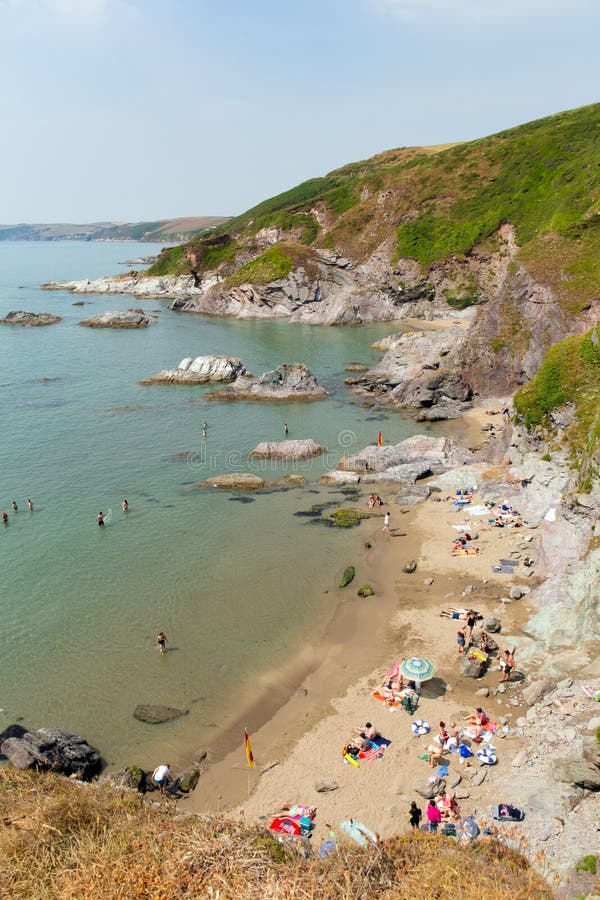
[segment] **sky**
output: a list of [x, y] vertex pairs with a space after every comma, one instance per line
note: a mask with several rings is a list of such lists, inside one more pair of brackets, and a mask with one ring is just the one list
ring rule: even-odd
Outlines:
[[0, 0], [0, 223], [43, 222], [139, 221], [191, 215], [234, 215], [302, 181], [392, 147], [434, 144], [473, 139], [562, 110], [598, 101], [600, 0], [226, 0]]

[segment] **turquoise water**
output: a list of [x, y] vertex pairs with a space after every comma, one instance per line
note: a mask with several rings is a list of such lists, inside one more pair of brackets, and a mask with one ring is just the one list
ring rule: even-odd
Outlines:
[[[291, 470], [282, 465], [250, 463], [245, 457], [259, 441], [281, 439], [286, 421], [292, 437], [312, 437], [331, 448], [327, 459], [312, 462], [300, 470], [312, 481], [344, 452], [373, 441], [381, 427], [387, 440], [399, 441], [417, 428], [399, 413], [379, 415], [353, 404], [344, 384], [344, 367], [353, 359], [371, 363], [380, 357], [368, 345], [394, 327], [320, 328], [277, 322], [239, 322], [172, 313], [166, 301], [145, 301], [146, 310], [160, 309], [158, 325], [137, 332], [80, 328], [78, 320], [99, 311], [140, 304], [125, 296], [81, 296], [39, 290], [43, 281], [95, 277], [124, 270], [123, 261], [157, 252], [152, 244], [61, 243], [0, 244], [0, 316], [11, 309], [46, 310], [63, 315], [63, 323], [45, 328], [0, 327], [0, 508], [9, 511], [10, 524], [0, 528], [0, 728], [20, 718], [30, 727], [63, 726], [78, 731], [99, 748], [108, 761], [152, 764], [155, 742], [168, 746], [173, 764], [190, 748], [215, 737], [254, 693], [259, 673], [286, 658], [315, 624], [327, 620], [337, 601], [335, 585], [356, 535], [314, 526], [292, 514], [317, 500], [314, 485], [256, 496], [245, 505], [223, 492], [190, 491], [191, 484], [224, 471], [258, 471], [272, 478]], [[239, 356], [255, 374], [282, 362], [305, 361], [331, 394], [329, 401], [308, 404], [206, 403], [202, 386], [139, 386], [138, 379], [204, 352]], [[136, 704], [156, 702], [191, 709], [188, 716], [156, 730], [132, 718]], [[153, 646], [158, 630], [168, 633], [170, 652], [161, 658]], [[95, 525], [99, 510], [113, 510], [104, 530]], [[129, 499], [130, 512], [122, 514], [121, 498]], [[201, 438], [201, 424], [208, 420], [208, 439]], [[34, 513], [26, 511], [26, 497], [34, 499]], [[19, 513], [10, 512], [11, 500], [17, 499]]]

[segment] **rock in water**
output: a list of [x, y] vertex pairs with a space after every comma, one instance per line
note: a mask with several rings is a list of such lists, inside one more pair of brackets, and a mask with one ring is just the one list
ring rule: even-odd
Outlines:
[[311, 458], [322, 454], [327, 451], [325, 447], [317, 443], [312, 439], [306, 439], [304, 440], [287, 440], [276, 442], [265, 442], [258, 444], [250, 454], [250, 457], [269, 459], [278, 459], [290, 461], [297, 461]]
[[204, 486], [214, 487], [226, 490], [256, 490], [265, 487], [265, 481], [260, 477], [250, 473], [230, 473], [211, 477], [205, 481], [193, 486], [194, 488]]
[[141, 704], [136, 707], [133, 714], [136, 719], [147, 724], [160, 724], [168, 721], [172, 721], [182, 716], [187, 714], [188, 710], [183, 710], [162, 705], [153, 705]]
[[346, 587], [347, 585], [351, 583], [355, 576], [355, 570], [354, 566], [348, 566], [345, 570], [342, 577], [340, 581], [339, 587], [342, 588]]
[[194, 358], [189, 357], [182, 360], [175, 369], [163, 370], [155, 375], [141, 380], [141, 384], [157, 383], [182, 384], [196, 384], [225, 381], [233, 381], [239, 376], [245, 374], [246, 368], [239, 359], [225, 356], [214, 356], [208, 355]]
[[359, 597], [364, 598], [374, 596], [374, 590], [369, 584], [365, 584], [364, 586], [359, 589], [357, 593]]
[[98, 773], [101, 765], [101, 754], [77, 734], [66, 730], [42, 728], [35, 732], [27, 732], [20, 737], [9, 737], [0, 746], [0, 752], [5, 755], [11, 764], [20, 769], [35, 768], [69, 776], [73, 775], [84, 780], [88, 780]]
[[79, 324], [89, 327], [96, 328], [144, 328], [151, 324], [156, 324], [157, 318], [146, 313], [141, 309], [132, 308], [128, 310], [123, 310], [109, 311], [98, 314], [80, 322]]
[[295, 400], [308, 401], [324, 399], [328, 397], [327, 391], [318, 384], [315, 377], [305, 364], [294, 363], [281, 365], [274, 370], [268, 371], [257, 377], [247, 374], [240, 376], [231, 384], [227, 387], [211, 393], [207, 395], [206, 400], [252, 400], [285, 401]]
[[62, 321], [62, 317], [45, 312], [36, 313], [20, 310], [9, 311], [4, 318], [0, 318], [0, 324], [7, 324], [29, 326], [45, 326], [55, 324]]

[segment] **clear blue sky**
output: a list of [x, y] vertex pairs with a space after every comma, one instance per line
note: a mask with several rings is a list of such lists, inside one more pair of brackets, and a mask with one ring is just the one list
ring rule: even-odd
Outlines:
[[467, 140], [561, 110], [595, 102], [600, 81], [600, 0], [267, 0], [0, 0], [0, 123], [0, 222], [84, 222], [104, 219], [129, 221], [201, 214], [234, 214], [307, 178], [391, 147]]

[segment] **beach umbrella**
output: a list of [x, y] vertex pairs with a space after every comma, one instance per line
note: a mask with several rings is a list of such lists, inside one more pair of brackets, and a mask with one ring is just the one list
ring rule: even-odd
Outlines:
[[414, 657], [403, 660], [400, 666], [400, 671], [403, 676], [410, 680], [422, 682], [431, 679], [434, 673], [434, 666], [429, 660], [416, 657]]

